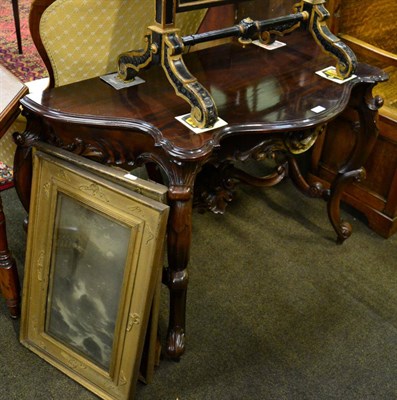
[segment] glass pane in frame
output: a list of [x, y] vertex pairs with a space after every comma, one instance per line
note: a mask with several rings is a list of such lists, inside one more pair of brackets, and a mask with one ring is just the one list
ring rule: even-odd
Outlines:
[[106, 370], [110, 369], [110, 364], [116, 323], [130, 236], [130, 228], [62, 193], [58, 193], [50, 273], [50, 294], [48, 298], [46, 328], [47, 333]]

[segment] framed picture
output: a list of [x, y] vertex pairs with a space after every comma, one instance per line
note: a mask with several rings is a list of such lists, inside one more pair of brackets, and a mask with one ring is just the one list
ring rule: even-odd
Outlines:
[[149, 318], [162, 266], [163, 246], [169, 207], [163, 203], [167, 189], [163, 186], [141, 180], [121, 171], [108, 168], [43, 144], [34, 152], [34, 167], [25, 268], [20, 339], [25, 346], [103, 399], [127, 399], [132, 396], [138, 377]]

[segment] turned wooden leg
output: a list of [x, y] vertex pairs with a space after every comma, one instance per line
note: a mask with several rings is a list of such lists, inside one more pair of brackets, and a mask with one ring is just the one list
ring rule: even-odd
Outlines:
[[383, 105], [383, 100], [378, 96], [372, 98], [372, 90], [375, 84], [363, 82], [355, 87], [352, 93], [349, 105], [357, 111], [359, 120], [357, 126], [357, 138], [355, 146], [351, 156], [345, 165], [339, 171], [331, 186], [330, 197], [328, 203], [328, 214], [331, 222], [337, 234], [337, 243], [341, 244], [350, 236], [352, 230], [351, 225], [340, 218], [340, 201], [342, 197], [343, 191], [347, 184], [365, 179], [365, 171], [363, 166], [367, 159], [375, 144], [378, 134], [377, 119], [378, 121], [378, 109]]
[[11, 317], [16, 319], [19, 315], [20, 309], [19, 310], [20, 298], [19, 294], [20, 290], [19, 280], [15, 261], [10, 252], [9, 253], [6, 230], [5, 218], [2, 203], [0, 196], [0, 289], [3, 296], [6, 300], [6, 303]]
[[169, 288], [170, 300], [170, 307], [169, 322], [167, 338], [167, 353], [171, 358], [178, 359], [185, 352], [185, 327], [186, 305], [186, 298], [188, 282], [188, 273], [186, 268], [188, 264], [191, 240], [192, 222], [192, 200], [189, 192], [188, 198], [175, 200], [176, 195], [171, 192], [169, 195], [170, 201], [170, 213], [168, 225], [168, 234], [167, 238], [168, 252], [168, 269], [164, 272], [163, 281]]

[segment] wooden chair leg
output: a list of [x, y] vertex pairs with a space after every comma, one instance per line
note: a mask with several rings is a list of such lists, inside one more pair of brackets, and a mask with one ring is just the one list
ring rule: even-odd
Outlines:
[[18, 49], [19, 54], [22, 54], [22, 43], [20, 26], [19, 9], [19, 7], [18, 0], [12, 0], [13, 13], [17, 39]]
[[20, 313], [20, 287], [16, 264], [8, 248], [5, 218], [1, 198], [0, 199], [0, 290], [3, 296], [6, 300], [7, 305], [11, 318], [17, 318]]

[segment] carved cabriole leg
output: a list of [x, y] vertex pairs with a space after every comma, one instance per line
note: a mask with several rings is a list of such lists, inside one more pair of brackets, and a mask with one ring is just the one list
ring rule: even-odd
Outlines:
[[163, 283], [168, 286], [170, 296], [169, 313], [169, 319], [166, 348], [167, 355], [176, 360], [182, 356], [185, 350], [186, 299], [188, 282], [188, 273], [187, 269], [190, 253], [192, 230], [193, 189], [197, 175], [206, 159], [192, 163], [186, 163], [170, 159], [169, 155], [165, 154], [143, 153], [136, 160], [137, 166], [141, 163], [154, 163], [161, 167], [168, 178], [168, 202], [170, 209], [167, 231], [167, 246], [168, 268], [163, 271]]
[[167, 238], [168, 252], [168, 269], [164, 271], [163, 282], [168, 286], [170, 294], [170, 307], [169, 322], [167, 340], [167, 352], [170, 357], [177, 359], [185, 352], [185, 328], [186, 298], [188, 282], [188, 276], [187, 267], [189, 259], [192, 227], [192, 190], [188, 187], [180, 187], [176, 188], [171, 186], [169, 190], [169, 198], [170, 212], [168, 224], [168, 234]]
[[15, 261], [10, 252], [8, 246], [6, 231], [6, 226], [1, 197], [0, 198], [0, 290], [3, 296], [6, 300], [6, 303], [11, 317], [16, 319], [19, 315], [20, 291], [19, 280]]
[[341, 219], [340, 214], [340, 202], [345, 186], [353, 182], [358, 182], [366, 178], [366, 176], [364, 168], [357, 168], [359, 169], [339, 174], [331, 186], [330, 194], [330, 198], [327, 204], [329, 219], [337, 234], [337, 243], [342, 244], [351, 235], [352, 231], [351, 224]]
[[378, 96], [372, 98], [372, 89], [375, 84], [361, 83], [354, 88], [351, 97], [350, 106], [357, 111], [359, 120], [356, 143], [352, 155], [344, 166], [339, 171], [330, 188], [330, 197], [328, 203], [328, 214], [331, 222], [337, 234], [337, 243], [342, 244], [351, 234], [352, 229], [349, 223], [342, 221], [340, 217], [340, 203], [344, 189], [347, 184], [365, 179], [365, 171], [363, 167], [375, 144], [378, 134], [377, 119], [378, 121], [378, 109], [383, 105], [383, 99]]
[[187, 163], [171, 159], [168, 154], [156, 154], [148, 152], [137, 157], [135, 161], [137, 165], [148, 163], [156, 163], [168, 177], [168, 204], [170, 208], [167, 230], [167, 247], [168, 267], [163, 272], [163, 283], [168, 286], [170, 299], [169, 310], [169, 319], [166, 348], [168, 356], [178, 361], [185, 351], [186, 300], [188, 281], [188, 273], [187, 269], [189, 260], [192, 232], [193, 189], [198, 173], [207, 160], [203, 159], [197, 162]]

